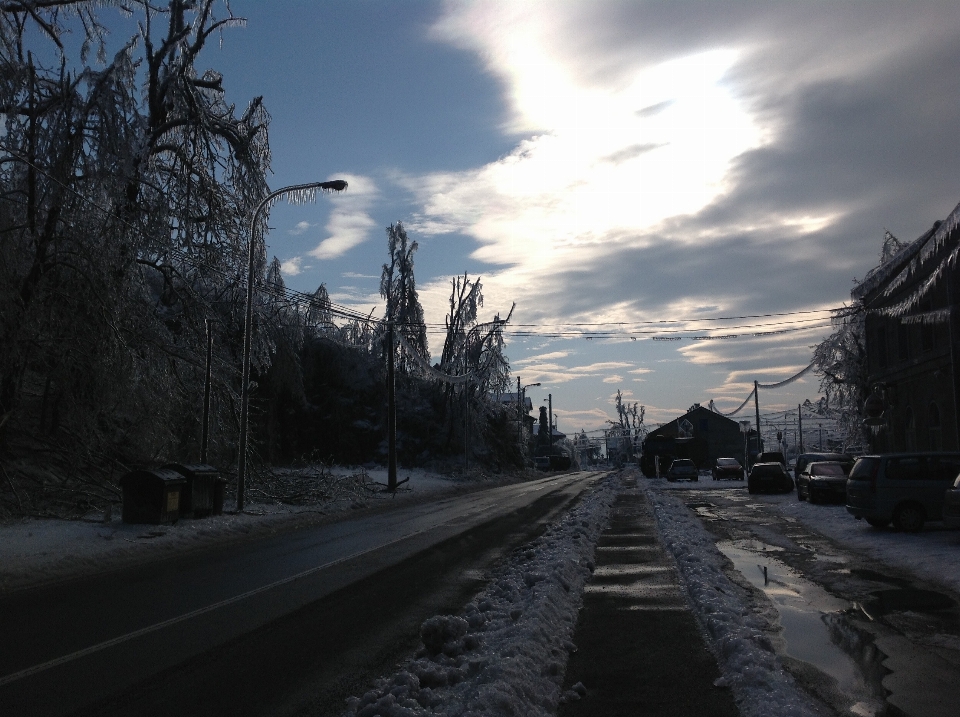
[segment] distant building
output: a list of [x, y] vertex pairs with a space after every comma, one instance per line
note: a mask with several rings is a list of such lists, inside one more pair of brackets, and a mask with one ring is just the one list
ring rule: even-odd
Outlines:
[[882, 422], [875, 426], [871, 440], [873, 451], [959, 450], [957, 411], [958, 399], [958, 358], [960, 331], [956, 308], [960, 294], [960, 268], [956, 262], [960, 251], [960, 209], [959, 205], [948, 218], [905, 246], [867, 275], [850, 294], [866, 307], [865, 344], [869, 386], [883, 402], [876, 402], [876, 414], [882, 407]]
[[535, 430], [535, 418], [529, 415], [533, 408], [532, 399], [523, 395], [522, 404], [518, 399], [518, 392], [507, 392], [509, 393], [490, 394], [490, 399], [502, 405], [507, 411], [514, 421], [521, 420], [524, 434], [529, 437]]
[[654, 457], [659, 456], [661, 468], [663, 473], [674, 458], [691, 458], [699, 468], [710, 468], [717, 457], [735, 457], [744, 465], [744, 437], [738, 422], [697, 404], [692, 410], [648, 433], [643, 445], [641, 467], [646, 475], [653, 475]]

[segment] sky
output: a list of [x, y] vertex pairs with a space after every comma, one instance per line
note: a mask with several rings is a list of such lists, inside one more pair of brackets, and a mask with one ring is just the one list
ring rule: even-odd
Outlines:
[[[506, 349], [515, 378], [519, 375], [536, 407], [550, 395], [560, 431], [597, 430], [615, 416], [614, 393], [645, 406], [649, 426], [671, 420], [698, 402], [732, 412], [759, 382], [783, 381], [809, 364], [813, 347], [830, 332], [828, 310], [847, 302], [855, 281], [877, 264], [885, 230], [911, 241], [949, 213], [960, 199], [960, 3], [844, 1], [519, 2], [231, 1], [232, 12], [248, 21], [205, 49], [197, 67], [221, 70], [229, 100], [241, 108], [261, 94], [271, 115], [272, 187], [335, 178], [347, 179], [350, 189], [304, 206], [277, 205], [269, 219], [268, 252], [282, 260], [287, 286], [310, 292], [323, 282], [336, 302], [383, 314], [378, 290], [388, 225], [400, 220], [417, 245], [415, 275], [429, 325], [430, 351], [439, 354], [452, 277], [466, 272], [483, 284], [483, 319], [506, 315], [515, 302]], [[811, 374], [785, 388], [759, 392], [762, 413], [786, 410], [819, 395], [819, 379]]]

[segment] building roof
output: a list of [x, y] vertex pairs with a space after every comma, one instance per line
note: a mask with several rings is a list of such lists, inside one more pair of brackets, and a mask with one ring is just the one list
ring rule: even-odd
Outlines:
[[691, 410], [654, 430], [649, 435], [669, 433], [680, 433], [679, 427], [684, 420], [707, 418], [718, 421], [731, 423], [739, 432], [740, 428], [738, 421], [723, 415], [704, 406], [697, 404]]
[[[498, 401], [502, 404], [511, 405], [515, 407], [518, 401], [518, 396], [517, 392], [508, 392], [510, 393], [494, 394], [490, 394], [492, 400]], [[531, 397], [524, 397], [524, 407], [527, 412], [532, 411], [533, 406]]]
[[945, 220], [936, 222], [931, 229], [909, 244], [885, 263], [869, 272], [862, 283], [851, 291], [851, 298], [865, 302], [870, 309], [891, 316], [903, 316], [916, 308], [939, 282], [947, 270], [955, 266], [960, 252], [960, 205], [958, 205]]

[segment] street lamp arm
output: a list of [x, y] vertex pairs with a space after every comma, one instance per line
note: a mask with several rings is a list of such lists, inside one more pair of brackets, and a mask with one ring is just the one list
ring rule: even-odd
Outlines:
[[269, 194], [258, 204], [253, 213], [251, 221], [251, 237], [259, 214], [265, 207], [270, 206], [279, 198], [286, 196], [292, 204], [300, 204], [315, 201], [317, 191], [326, 192], [340, 192], [347, 189], [348, 183], [344, 180], [331, 180], [322, 182], [314, 182], [283, 187]]
[[241, 388], [241, 405], [238, 466], [237, 511], [242, 512], [244, 506], [246, 467], [246, 458], [249, 409], [250, 358], [252, 341], [252, 316], [256, 242], [256, 229], [260, 212], [282, 196], [287, 196], [292, 203], [301, 204], [315, 200], [317, 192], [344, 191], [348, 185], [345, 180], [331, 180], [286, 186], [272, 192], [259, 202], [252, 213], [250, 222], [246, 300]]

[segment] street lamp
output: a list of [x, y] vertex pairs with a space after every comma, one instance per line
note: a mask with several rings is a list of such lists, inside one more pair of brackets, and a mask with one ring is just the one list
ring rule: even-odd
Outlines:
[[282, 196], [286, 196], [291, 203], [299, 204], [315, 200], [317, 191], [328, 192], [332, 191], [339, 192], [345, 190], [348, 185], [343, 179], [287, 186], [270, 193], [257, 205], [252, 214], [249, 229], [249, 249], [244, 333], [240, 427], [238, 468], [237, 511], [242, 512], [244, 506], [247, 444], [251, 341], [252, 337], [252, 313], [257, 222], [261, 211]]

